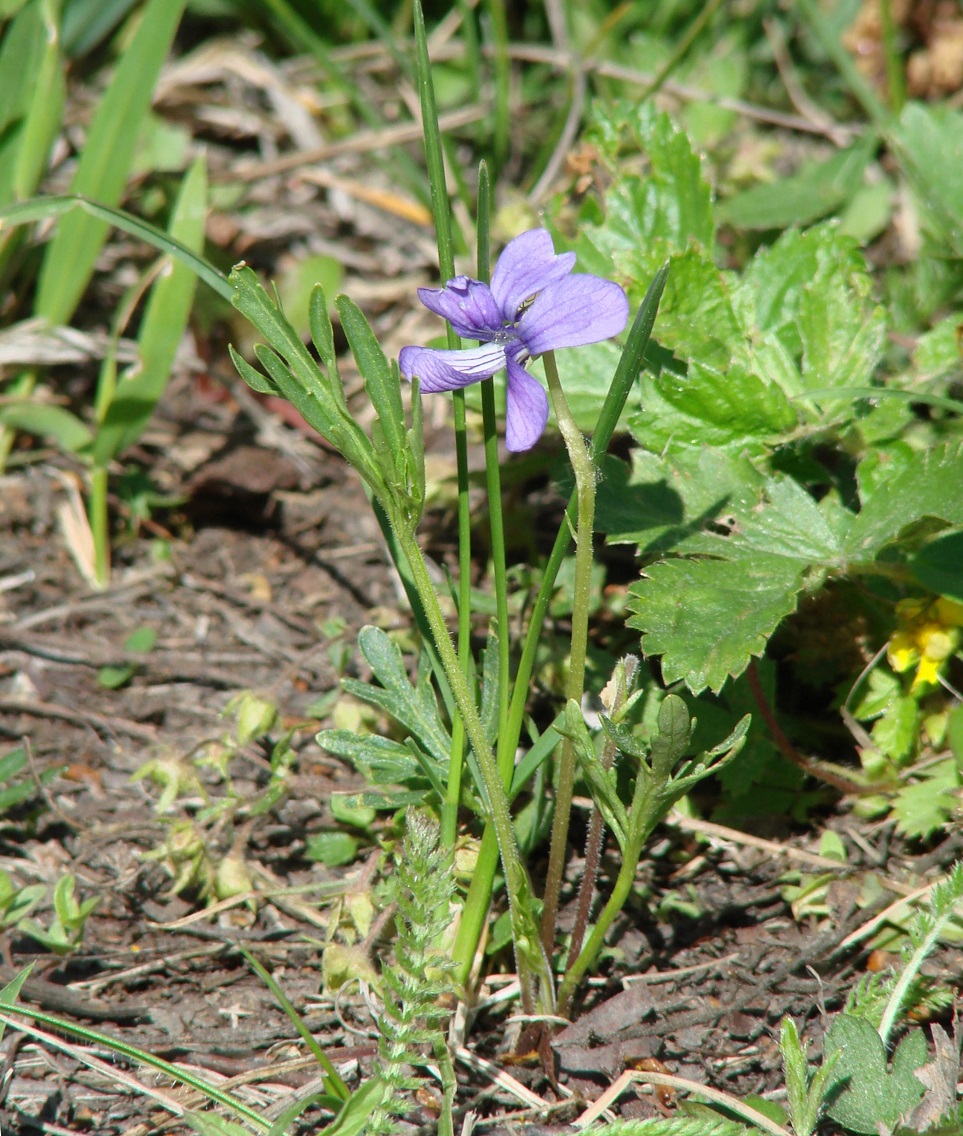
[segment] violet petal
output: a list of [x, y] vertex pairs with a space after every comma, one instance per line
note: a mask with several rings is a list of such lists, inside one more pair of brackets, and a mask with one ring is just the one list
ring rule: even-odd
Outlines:
[[414, 346], [403, 347], [399, 355], [399, 367], [402, 375], [410, 381], [415, 375], [420, 379], [422, 392], [429, 393], [459, 389], [494, 375], [505, 367], [506, 358], [504, 348], [494, 343], [463, 350], [440, 350]]
[[510, 356], [507, 360], [506, 423], [506, 448], [513, 452], [525, 451], [533, 447], [543, 433], [548, 420], [549, 408], [547, 395], [541, 384]]
[[450, 322], [456, 333], [465, 338], [486, 339], [503, 328], [503, 323], [500, 310], [490, 289], [486, 284], [465, 276], [459, 276], [449, 280], [444, 289], [419, 288], [418, 293], [420, 300], [427, 308]]
[[589, 274], [575, 274], [556, 281], [547, 286], [524, 313], [517, 326], [518, 334], [533, 356], [545, 351], [599, 342], [621, 332], [627, 323], [629, 311], [628, 301], [623, 290], [613, 282]]
[[552, 282], [566, 276], [575, 264], [575, 253], [555, 254], [550, 233], [544, 229], [535, 229], [524, 233], [509, 242], [499, 257], [492, 276], [491, 291], [506, 322], [513, 322], [521, 305]]

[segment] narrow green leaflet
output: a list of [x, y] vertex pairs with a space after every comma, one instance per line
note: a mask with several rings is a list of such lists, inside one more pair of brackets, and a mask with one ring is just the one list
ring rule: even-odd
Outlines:
[[624, 1120], [592, 1130], [592, 1136], [758, 1136], [759, 1130], [726, 1118], [707, 1109], [703, 1109], [693, 1115], [680, 1115], [669, 1118], [652, 1118], [644, 1120]]
[[[140, 126], [150, 107], [154, 86], [178, 25], [186, 0], [148, 0], [133, 36], [118, 63], [111, 85], [101, 100], [87, 136], [70, 192], [88, 196], [110, 206], [118, 204], [124, 191]], [[108, 228], [104, 222], [78, 211], [64, 217], [52, 242], [46, 248], [40, 274], [35, 311], [57, 325], [69, 319], [86, 286], [98, 253], [107, 237]]]
[[58, 26], [60, 0], [30, 0], [5, 31], [0, 46], [0, 203], [22, 200], [34, 193], [47, 162], [51, 146], [61, 122], [65, 93], [65, 82]]
[[[167, 384], [177, 351], [188, 322], [196, 286], [196, 276], [186, 264], [172, 260], [152, 287], [138, 336], [139, 360], [136, 366], [122, 376], [106, 405], [100, 408], [103, 418], [94, 446], [94, 461], [103, 466], [139, 437]], [[170, 225], [170, 236], [199, 254], [203, 250], [207, 207], [207, 182], [205, 162], [199, 157], [185, 176], [175, 203]]]
[[717, 215], [720, 221], [740, 229], [784, 229], [791, 226], [808, 224], [838, 209], [851, 199], [862, 184], [864, 172], [878, 140], [872, 132], [868, 131], [856, 143], [821, 162], [808, 162], [793, 176], [780, 178], [771, 184], [758, 185], [734, 195], [718, 206]]
[[345, 691], [384, 710], [406, 728], [430, 756], [447, 767], [451, 750], [451, 737], [441, 720], [436, 698], [425, 666], [420, 667], [417, 685], [411, 685], [400, 649], [383, 630], [368, 625], [359, 632], [359, 646], [381, 687], [349, 679], [343, 681]]

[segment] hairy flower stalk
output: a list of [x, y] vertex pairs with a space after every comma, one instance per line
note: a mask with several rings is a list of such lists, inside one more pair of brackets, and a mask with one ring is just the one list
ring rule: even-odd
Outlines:
[[423, 305], [449, 321], [458, 336], [479, 341], [478, 347], [454, 351], [408, 346], [399, 353], [400, 372], [408, 379], [418, 376], [423, 393], [458, 390], [506, 369], [506, 446], [511, 452], [529, 450], [543, 433], [549, 414], [548, 398], [542, 385], [524, 368], [529, 359], [554, 350], [599, 342], [623, 331], [628, 318], [628, 300], [616, 283], [588, 274], [573, 274], [575, 253], [555, 254], [550, 232], [536, 228], [520, 235], [508, 244], [497, 261], [490, 285], [466, 276], [453, 277], [442, 289], [418, 289]]

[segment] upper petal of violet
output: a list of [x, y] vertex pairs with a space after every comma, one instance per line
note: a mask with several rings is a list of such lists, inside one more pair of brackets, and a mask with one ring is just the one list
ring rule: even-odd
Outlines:
[[613, 282], [588, 274], [576, 274], [567, 276], [548, 285], [537, 297], [518, 322], [516, 330], [531, 355], [537, 355], [547, 351], [599, 342], [623, 331], [628, 319], [629, 307], [627, 298], [621, 287]]
[[501, 312], [487, 284], [465, 276], [458, 276], [448, 281], [444, 289], [418, 288], [418, 296], [427, 308], [450, 322], [457, 334], [466, 338], [487, 339], [504, 327]]
[[505, 367], [506, 359], [504, 348], [495, 344], [487, 344], [479, 347], [461, 350], [440, 350], [414, 346], [403, 347], [399, 355], [399, 367], [403, 376], [409, 380], [417, 375], [423, 392], [430, 393], [459, 389], [492, 376]]
[[575, 253], [555, 254], [550, 233], [544, 229], [534, 229], [521, 234], [507, 245], [499, 257], [492, 276], [491, 291], [505, 321], [514, 322], [521, 305], [552, 282], [567, 275], [575, 264]]

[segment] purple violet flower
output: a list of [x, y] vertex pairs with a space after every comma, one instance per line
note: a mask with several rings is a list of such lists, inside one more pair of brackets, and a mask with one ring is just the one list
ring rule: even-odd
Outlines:
[[524, 363], [545, 351], [596, 343], [619, 333], [626, 325], [629, 310], [626, 295], [617, 284], [590, 274], [572, 274], [575, 253], [555, 254], [550, 232], [535, 228], [510, 241], [497, 261], [490, 286], [466, 276], [454, 277], [441, 289], [419, 288], [419, 298], [427, 308], [448, 320], [459, 337], [481, 341], [481, 346], [460, 350], [439, 350], [415, 346], [404, 346], [399, 355], [400, 372], [409, 380], [418, 376], [422, 391], [430, 393], [460, 389], [507, 369], [506, 446], [511, 452], [531, 449], [543, 432], [549, 415], [548, 398], [540, 383], [525, 370]]

